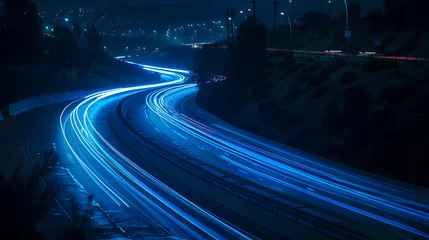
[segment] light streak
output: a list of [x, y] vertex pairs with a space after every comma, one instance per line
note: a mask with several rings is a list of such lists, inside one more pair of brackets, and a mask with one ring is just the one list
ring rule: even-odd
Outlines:
[[[213, 149], [219, 149], [231, 156], [221, 156], [228, 164], [223, 166], [215, 159], [207, 159], [207, 163], [220, 167], [234, 175], [238, 173], [228, 168], [229, 164], [237, 167], [239, 172], [245, 173], [251, 181], [266, 186], [279, 192], [284, 188], [291, 189], [311, 197], [364, 216], [368, 217], [384, 224], [396, 227], [423, 237], [429, 238], [429, 233], [413, 226], [413, 224], [428, 226], [429, 220], [428, 206], [413, 200], [417, 198], [424, 202], [418, 195], [410, 195], [416, 192], [352, 173], [317, 162], [266, 143], [219, 125], [212, 127], [189, 117], [180, 112], [174, 106], [181, 106], [177, 102], [187, 98], [196, 92], [196, 84], [183, 85], [168, 87], [154, 91], [146, 97], [146, 103], [149, 108], [165, 125], [169, 125], [192, 137], [194, 141], [208, 145]], [[380, 209], [390, 215], [398, 216], [402, 219], [391, 219], [379, 213]]]
[[[62, 133], [68, 147], [83, 169], [99, 188], [103, 191], [119, 206], [134, 207], [140, 212], [153, 220], [171, 235], [194, 239], [212, 238], [217, 239], [225, 239], [232, 236], [242, 239], [254, 239], [254, 237], [241, 230], [188, 200], [175, 191], [141, 168], [107, 141], [92, 122], [91, 111], [97, 113], [96, 109], [113, 97], [118, 96], [124, 97], [139, 91], [181, 83], [186, 79], [181, 73], [188, 73], [184, 70], [174, 70], [150, 66], [144, 66], [146, 70], [173, 76], [176, 80], [162, 83], [114, 89], [94, 93], [72, 102], [63, 109], [59, 119]], [[125, 193], [105, 179], [112, 178], [126, 190]], [[131, 195], [132, 199], [127, 198], [126, 195]]]

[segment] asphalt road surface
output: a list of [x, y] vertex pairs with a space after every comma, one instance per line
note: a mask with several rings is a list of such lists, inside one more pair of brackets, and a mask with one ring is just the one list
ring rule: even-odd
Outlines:
[[[66, 104], [58, 104], [26, 112], [2, 128], [2, 152], [9, 154], [26, 154], [36, 160], [42, 148], [55, 146], [61, 157], [60, 162], [86, 191], [93, 193], [99, 205], [108, 211], [118, 228], [128, 237], [132, 239], [157, 236], [184, 239], [333, 239], [408, 239], [429, 238], [429, 195], [427, 190], [360, 172], [298, 151], [243, 131], [229, 125], [199, 108], [195, 103], [196, 85], [184, 83], [186, 71], [175, 71], [142, 65], [147, 70], [158, 72], [164, 75], [165, 82], [98, 92]], [[13, 138], [21, 143], [7, 141]]]

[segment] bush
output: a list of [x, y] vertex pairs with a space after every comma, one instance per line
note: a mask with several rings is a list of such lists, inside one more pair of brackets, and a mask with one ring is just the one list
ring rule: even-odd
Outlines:
[[311, 99], [317, 99], [322, 97], [326, 95], [329, 90], [329, 87], [325, 86], [322, 86], [318, 88], [311, 94]]
[[323, 120], [322, 121], [322, 125], [329, 133], [333, 133], [333, 134], [341, 132], [343, 132], [345, 128], [345, 124], [344, 119], [342, 116], [338, 116], [332, 115], [327, 114]]
[[317, 75], [312, 77], [309, 83], [310, 86], [318, 86], [324, 83], [329, 80], [329, 76], [325, 75], [317, 74]]
[[380, 93], [378, 97], [378, 102], [381, 103], [387, 100], [390, 104], [395, 105], [401, 103], [408, 97], [412, 95], [417, 92], [417, 88], [415, 85], [409, 84], [405, 84], [405, 85], [397, 87], [390, 87], [383, 89]]
[[270, 82], [263, 82], [257, 86], [252, 88], [252, 97], [259, 101], [269, 97], [270, 93], [270, 90], [273, 88], [274, 84]]
[[362, 123], [369, 113], [371, 102], [372, 104], [372, 99], [369, 91], [365, 90], [362, 86], [356, 85], [357, 86], [352, 86], [348, 88], [344, 91], [344, 119], [346, 124], [351, 126]]
[[305, 65], [301, 63], [297, 64], [293, 64], [288, 66], [287, 68], [287, 72], [291, 74], [296, 72], [300, 69], [304, 67]]
[[296, 75], [293, 80], [296, 80], [300, 82], [300, 83], [305, 82], [312, 78], [313, 77], [315, 72], [320, 68], [320, 64], [312, 64], [300, 70]]
[[320, 75], [331, 76], [331, 75], [339, 70], [339, 66], [338, 66], [334, 64], [331, 64], [321, 69], [319, 72]]
[[4, 179], [3, 175], [0, 176], [0, 189], [1, 193], [0, 202], [0, 207], [2, 207], [2, 216], [5, 221], [2, 222], [0, 229], [2, 236], [6, 239], [42, 239], [36, 229], [36, 223], [44, 219], [52, 205], [49, 199], [50, 192], [47, 189], [40, 185], [42, 176], [46, 174], [49, 169], [49, 165], [54, 164], [57, 158], [53, 151], [45, 152], [45, 160], [42, 166], [38, 166], [34, 167], [30, 176], [24, 181], [20, 181], [19, 176], [22, 165], [21, 161], [9, 179]]
[[305, 61], [309, 63], [314, 63], [315, 61], [312, 57], [308, 57]]
[[337, 114], [339, 110], [339, 107], [336, 101], [335, 100], [331, 100], [328, 104], [327, 110], [327, 114], [328, 116], [332, 116]]
[[363, 69], [364, 72], [375, 72], [390, 69], [396, 69], [398, 68], [398, 64], [394, 61], [388, 60], [377, 60], [373, 59], [364, 62]]
[[356, 81], [356, 73], [349, 71], [344, 72], [341, 76], [340, 81], [340, 85], [344, 85], [349, 84]]
[[295, 64], [295, 57], [293, 52], [286, 52], [284, 55], [284, 64], [286, 65], [290, 65]]
[[284, 98], [284, 100], [287, 104], [288, 103], [292, 102], [298, 99], [305, 91], [298, 88], [290, 88], [288, 92]]
[[259, 116], [262, 122], [266, 124], [270, 124], [274, 123], [276, 119], [281, 118], [284, 114], [283, 110], [279, 107], [275, 101], [271, 100], [263, 102], [259, 105], [258, 110]]

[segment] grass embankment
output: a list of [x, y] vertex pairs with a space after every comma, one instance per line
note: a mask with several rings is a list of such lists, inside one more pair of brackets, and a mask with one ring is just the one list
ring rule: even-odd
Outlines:
[[246, 97], [237, 97], [234, 93], [228, 94], [228, 81], [202, 85], [197, 98], [198, 104], [236, 126], [285, 144], [306, 151], [367, 171], [412, 183], [428, 186], [429, 180], [426, 170], [428, 165], [429, 143], [425, 140], [429, 134], [429, 109], [426, 105], [429, 100], [429, 77], [427, 67], [403, 67], [396, 69], [375, 70], [370, 67], [352, 67], [337, 63], [322, 64], [311, 62], [297, 62], [289, 65], [277, 60], [272, 63], [271, 74], [264, 83], [251, 89], [244, 90]]

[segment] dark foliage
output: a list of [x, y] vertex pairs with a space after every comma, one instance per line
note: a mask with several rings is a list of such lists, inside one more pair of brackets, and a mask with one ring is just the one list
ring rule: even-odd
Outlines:
[[229, 77], [237, 88], [245, 88], [250, 87], [262, 81], [264, 81], [267, 75], [267, 64], [266, 53], [267, 41], [266, 39], [267, 33], [265, 26], [257, 21], [256, 17], [250, 17], [240, 25], [237, 35], [236, 43], [230, 48], [231, 58], [231, 64]]
[[328, 14], [323, 12], [312, 11], [308, 11], [304, 16], [300, 18], [300, 20], [306, 28], [310, 29], [311, 28], [319, 28], [325, 26], [330, 22], [331, 18], [332, 17]]
[[350, 23], [358, 23], [360, 21], [362, 13], [361, 5], [358, 3], [351, 3], [348, 5], [349, 19]]
[[392, 61], [377, 60], [373, 59], [374, 60], [369, 60], [364, 62], [363, 69], [364, 72], [376, 72], [384, 70], [392, 69], [396, 69], [398, 68], [398, 64], [396, 62]]
[[293, 52], [285, 52], [283, 59], [284, 66], [285, 65], [290, 65], [295, 64], [295, 57]]
[[302, 69], [298, 72], [294, 78], [294, 81], [297, 81], [301, 83], [305, 82], [311, 79], [314, 75], [316, 71], [320, 69], [320, 64], [312, 64]]
[[100, 34], [99, 34], [95, 24], [92, 24], [91, 28], [88, 31], [85, 35], [86, 38], [88, 43], [88, 48], [93, 51], [97, 51], [100, 50], [101, 46], [101, 42], [102, 38]]
[[284, 114], [284, 112], [276, 102], [272, 100], [268, 100], [270, 101], [265, 101], [260, 104], [258, 108], [259, 117], [264, 124], [270, 124], [274, 123], [277, 119], [281, 118]]
[[206, 83], [212, 81], [218, 75], [226, 75], [226, 69], [225, 65], [227, 58], [227, 53], [225, 53], [224, 49], [212, 48], [203, 48], [195, 53], [194, 59], [195, 64], [193, 68], [193, 73], [196, 74], [198, 84]]
[[347, 71], [343, 73], [340, 78], [340, 85], [345, 85], [355, 82], [357, 80], [356, 75], [356, 73], [349, 71]]
[[73, 26], [73, 33], [78, 40], [81, 37], [82, 33], [82, 29], [81, 25], [77, 24], [79, 23], [74, 23]]
[[41, 22], [38, 16], [36, 5], [32, 1], [24, 0], [3, 0], [3, 15], [2, 24], [0, 24], [1, 31], [0, 40], [0, 53], [1, 61], [8, 61], [6, 63], [12, 64], [21, 63], [30, 63], [35, 60], [37, 56], [41, 53]]
[[289, 103], [294, 101], [298, 99], [305, 91], [301, 89], [297, 88], [293, 88], [295, 89], [289, 89], [289, 90], [284, 98], [285, 103]]
[[244, 91], [238, 91], [232, 88], [229, 81], [222, 81], [209, 84], [200, 84], [199, 89], [196, 99], [197, 104], [208, 111], [217, 116], [228, 121], [230, 120], [243, 109], [247, 102], [247, 97]]
[[322, 86], [318, 88], [311, 94], [311, 99], [317, 99], [321, 98], [326, 95], [329, 91], [329, 87], [327, 86]]
[[380, 103], [384, 103], [382, 102], [388, 101], [390, 104], [395, 105], [399, 104], [406, 100], [407, 98], [416, 93], [417, 89], [418, 88], [414, 85], [410, 84], [406, 84], [401, 86], [395, 87], [389, 87], [382, 90], [379, 95], [377, 101]]
[[412, 37], [414, 38], [409, 39], [405, 42], [404, 43], [399, 49], [398, 54], [402, 56], [405, 56], [410, 54], [420, 46], [420, 40], [416, 37]]
[[259, 101], [260, 100], [262, 100], [270, 96], [270, 91], [274, 86], [274, 84], [270, 82], [266, 81], [258, 85], [254, 88], [252, 88], [252, 97]]
[[353, 126], [362, 123], [366, 118], [368, 116], [372, 100], [370, 92], [359, 85], [355, 85], [347, 88], [344, 92], [344, 117], [345, 123], [349, 126]]
[[0, 226], [2, 235], [5, 239], [41, 239], [41, 237], [36, 230], [36, 223], [44, 219], [51, 206], [50, 193], [41, 183], [41, 179], [49, 170], [49, 166], [56, 163], [57, 158], [53, 150], [49, 152], [45, 152], [45, 162], [40, 166], [35, 166], [30, 176], [24, 182], [19, 178], [22, 162], [17, 167], [9, 179], [5, 179], [1, 174], [0, 185], [1, 196], [0, 201], [0, 207], [4, 209], [1, 210], [4, 220]]

